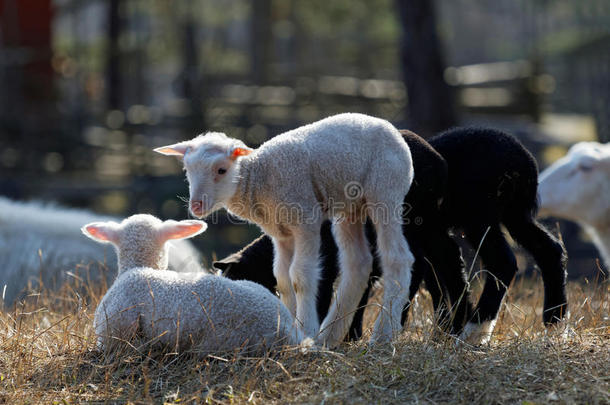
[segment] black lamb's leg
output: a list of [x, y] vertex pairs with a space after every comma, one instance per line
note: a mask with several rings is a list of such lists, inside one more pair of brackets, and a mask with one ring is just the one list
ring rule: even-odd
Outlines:
[[324, 221], [321, 227], [320, 235], [322, 241], [320, 249], [321, 270], [316, 301], [318, 318], [321, 323], [328, 313], [330, 304], [333, 296], [335, 282], [339, 274], [338, 249], [336, 242], [332, 233], [332, 225], [330, 221]]
[[465, 229], [465, 233], [472, 246], [476, 248], [483, 239], [479, 253], [487, 272], [484, 287], [472, 317], [464, 330], [463, 336], [468, 342], [477, 344], [488, 342], [493, 331], [502, 302], [509, 286], [518, 270], [515, 257], [498, 224], [493, 224], [485, 236], [486, 227], [482, 227]]
[[444, 311], [439, 312], [441, 322], [444, 323], [450, 333], [458, 335], [461, 332], [467, 319], [470, 315], [472, 311], [469, 292], [464, 270], [464, 262], [462, 258], [461, 251], [456, 242], [450, 237], [445, 229], [441, 228], [436, 232], [428, 237], [428, 252], [427, 256], [432, 262], [432, 274], [434, 278], [429, 281], [426, 279], [427, 286], [433, 282], [440, 283], [440, 285], [445, 291], [446, 302], [449, 306], [448, 308], [445, 304]]
[[409, 292], [409, 301], [404, 307], [402, 311], [401, 318], [401, 325], [404, 327], [406, 321], [414, 298], [419, 289], [425, 273], [428, 269], [425, 260], [421, 254], [415, 254], [416, 259], [413, 266], [411, 281]]
[[435, 313], [436, 324], [445, 332], [450, 332], [450, 324], [451, 326], [450, 314], [447, 290], [443, 286], [440, 275], [436, 271], [434, 268], [428, 265], [424, 275], [424, 279], [426, 287], [431, 296], [433, 306]]
[[563, 244], [553, 236], [532, 218], [512, 219], [504, 223], [514, 239], [532, 255], [541, 271], [544, 287], [544, 301], [543, 322], [547, 325], [553, 324], [563, 319], [567, 312], [568, 308], [566, 292], [567, 274], [566, 265], [567, 255]]

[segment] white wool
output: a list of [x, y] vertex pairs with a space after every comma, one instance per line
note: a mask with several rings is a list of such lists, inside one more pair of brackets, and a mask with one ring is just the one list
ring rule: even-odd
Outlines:
[[352, 113], [333, 116], [274, 137], [255, 150], [251, 150], [242, 142], [218, 133], [202, 135], [193, 140], [155, 149], [160, 153], [183, 157], [190, 189], [191, 211], [195, 216], [204, 216], [222, 207], [240, 217], [257, 224], [273, 239], [276, 254], [274, 273], [282, 299], [303, 326], [304, 333], [315, 337], [319, 330], [315, 303], [319, 274], [318, 258], [320, 225], [325, 218], [334, 219], [334, 232], [339, 245], [341, 274], [335, 299], [323, 324], [319, 339], [332, 347], [342, 340], [371, 271], [372, 258], [363, 231], [364, 212], [376, 223], [379, 251], [384, 270], [384, 309], [378, 318], [373, 335], [373, 340], [387, 340], [400, 330], [400, 314], [408, 296], [413, 258], [401, 229], [401, 206], [413, 179], [413, 169], [410, 151], [398, 130], [385, 120]]
[[295, 345], [302, 341], [303, 336], [294, 325], [294, 319], [279, 299], [259, 284], [247, 281], [235, 281], [219, 276], [201, 273], [181, 273], [145, 268], [135, 268], [122, 273], [105, 295], [96, 310], [94, 324], [96, 333], [102, 346], [114, 337], [129, 339], [136, 330], [148, 341], [157, 338], [160, 343], [181, 349], [192, 347], [207, 353], [229, 351], [242, 348], [257, 351], [281, 344]]
[[[117, 270], [115, 253], [113, 249], [102, 249], [94, 242], [83, 237], [79, 229], [87, 223], [97, 221], [107, 221], [115, 219], [85, 210], [61, 207], [57, 205], [38, 201], [22, 202], [0, 197], [0, 263], [2, 264], [0, 272], [0, 297], [4, 289], [4, 305], [11, 305], [31, 280], [35, 286], [40, 274], [46, 287], [60, 286], [72, 273], [84, 278], [89, 275], [93, 281], [98, 281], [103, 275], [110, 280], [114, 278]], [[180, 271], [201, 271], [201, 256], [189, 241], [173, 241], [170, 268]]]
[[603, 256], [606, 265], [610, 267], [610, 143], [602, 144], [595, 142], [581, 142], [571, 147], [567, 155], [557, 161], [541, 173], [539, 188], [541, 215], [561, 217], [580, 223], [590, 235]]
[[[128, 340], [136, 334], [146, 340], [181, 349], [192, 347], [201, 352], [218, 352], [242, 349], [258, 351], [279, 344], [299, 344], [304, 337], [294, 325], [294, 319], [278, 298], [260, 285], [246, 281], [233, 281], [222, 277], [204, 273], [182, 273], [166, 270], [167, 259], [163, 226], [173, 227], [182, 224], [206, 225], [200, 221], [163, 222], [149, 215], [135, 215], [126, 219], [120, 224], [110, 224], [111, 234], [109, 240], [117, 249], [120, 263], [119, 275], [96, 309], [94, 324], [99, 344], [105, 348], [113, 339]], [[87, 225], [82, 232], [95, 239], [96, 234]], [[188, 237], [202, 231], [203, 227], [195, 233], [184, 234], [179, 237]], [[103, 227], [109, 224], [90, 224]]]

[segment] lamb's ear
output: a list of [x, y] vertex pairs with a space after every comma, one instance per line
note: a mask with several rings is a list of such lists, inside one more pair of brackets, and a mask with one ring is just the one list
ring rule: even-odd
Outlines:
[[182, 159], [190, 146], [190, 142], [186, 142], [182, 142], [171, 145], [164, 146], [160, 147], [154, 149], [155, 152], [168, 156], [176, 156]]
[[177, 222], [177, 221], [170, 220], [163, 223], [160, 228], [160, 236], [163, 241], [166, 241], [172, 239], [182, 239], [191, 237], [201, 233], [207, 229], [207, 225], [204, 221], [192, 220], [185, 220]]
[[81, 228], [83, 234], [96, 241], [104, 243], [118, 243], [118, 238], [119, 224], [115, 222], [95, 222], [86, 225]]
[[248, 148], [240, 147], [236, 147], [231, 150], [230, 155], [230, 159], [234, 161], [239, 157], [249, 155], [252, 151], [252, 149]]
[[227, 271], [234, 264], [239, 263], [242, 257], [240, 253], [240, 252], [232, 254], [230, 256], [226, 257], [223, 259], [213, 262], [213, 267], [215, 268], [223, 271], [223, 273]]
[[216, 269], [221, 271], [223, 273], [231, 267], [231, 266], [234, 262], [233, 261], [229, 261], [221, 260], [222, 261], [217, 261], [213, 262], [212, 266]]

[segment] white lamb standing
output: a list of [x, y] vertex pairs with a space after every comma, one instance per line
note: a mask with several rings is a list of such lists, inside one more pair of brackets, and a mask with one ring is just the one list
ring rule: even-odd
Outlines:
[[591, 237], [602, 256], [606, 265], [610, 270], [610, 143], [603, 144], [595, 142], [581, 142], [572, 146], [567, 155], [557, 161], [541, 173], [539, 186], [540, 206], [540, 215], [561, 217], [580, 223]]
[[[401, 231], [402, 202], [410, 187], [413, 177], [411, 154], [399, 131], [387, 121], [360, 114], [347, 113], [333, 116], [274, 137], [255, 150], [248, 148], [242, 141], [228, 137], [222, 133], [209, 133], [184, 142], [155, 149], [159, 153], [183, 158], [190, 189], [190, 209], [192, 214], [200, 218], [222, 207], [237, 216], [257, 224], [272, 238], [275, 250], [274, 271], [281, 298], [303, 328], [305, 334], [331, 347], [341, 342], [349, 327], [353, 314], [366, 287], [373, 260], [364, 232], [364, 223], [367, 215], [372, 219], [377, 233], [379, 253], [384, 271], [384, 289], [383, 308], [375, 323], [371, 342], [391, 340], [401, 329], [401, 311], [407, 301], [414, 258]], [[316, 296], [319, 274], [320, 225], [326, 217], [333, 219], [333, 230], [339, 249], [340, 275], [336, 293], [327, 316], [319, 327], [316, 310]]]
[[121, 222], [101, 222], [89, 224], [81, 228], [84, 234], [99, 242], [113, 244], [117, 252], [119, 271], [118, 277], [101, 300], [95, 312], [94, 327], [100, 348], [109, 348], [113, 340], [127, 341], [136, 336], [142, 337], [147, 341], [178, 349], [193, 348], [205, 353], [231, 351], [238, 349], [256, 353], [280, 344], [299, 344], [303, 339], [303, 335], [294, 325], [294, 319], [278, 298], [260, 285], [247, 281], [233, 281], [223, 277], [204, 273], [180, 273], [167, 270], [168, 258], [167, 241], [191, 237], [204, 231], [207, 227], [205, 222], [192, 220], [163, 222], [153, 216], [140, 214], [129, 217]]
[[[100, 215], [87, 210], [62, 207], [52, 203], [36, 201], [24, 202], [0, 197], [0, 297], [4, 292], [4, 305], [11, 305], [22, 293], [30, 280], [36, 282], [40, 276], [46, 288], [58, 287], [73, 274], [83, 278], [90, 277], [91, 281], [97, 283], [103, 276], [112, 281], [116, 275], [116, 260], [113, 250], [101, 249], [97, 244], [83, 238], [79, 228], [90, 222], [117, 220], [112, 217]], [[171, 248], [170, 268], [177, 271], [202, 271], [202, 257], [188, 240], [173, 242]]]

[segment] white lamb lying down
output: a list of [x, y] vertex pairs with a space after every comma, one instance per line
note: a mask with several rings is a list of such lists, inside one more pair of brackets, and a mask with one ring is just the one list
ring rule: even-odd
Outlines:
[[[14, 201], [0, 196], [0, 298], [4, 288], [4, 304], [8, 306], [18, 299], [30, 280], [36, 282], [40, 275], [45, 286], [49, 288], [57, 287], [69, 278], [69, 273], [76, 274], [85, 279], [89, 276], [93, 282], [98, 282], [103, 275], [112, 281], [116, 274], [116, 259], [113, 249], [101, 249], [94, 243], [84, 238], [79, 230], [85, 224], [96, 221], [107, 221], [115, 219], [97, 214], [90, 211], [61, 207], [50, 203]], [[202, 271], [200, 253], [187, 241], [174, 241], [171, 252], [170, 268], [179, 271]]]
[[204, 231], [208, 226], [202, 221], [162, 221], [150, 215], [134, 215], [119, 223], [111, 222], [89, 224], [82, 228], [83, 233], [96, 241], [114, 244], [119, 258], [119, 275], [101, 301], [95, 313], [94, 324], [99, 346], [106, 349], [113, 340], [128, 340], [138, 335], [148, 342], [158, 342], [176, 349], [194, 348], [203, 353], [230, 351], [238, 349], [256, 352], [282, 344], [299, 344], [303, 339], [303, 335], [294, 325], [294, 319], [279, 299], [262, 286], [248, 281], [234, 281], [218, 276], [202, 273], [182, 273], [166, 270], [168, 258], [167, 241], [191, 237]]
[[610, 143], [602, 144], [595, 142], [580, 142], [571, 147], [567, 155], [557, 161], [541, 173], [539, 188], [541, 215], [561, 217], [580, 223], [592, 238], [604, 259], [606, 266], [610, 269]]

